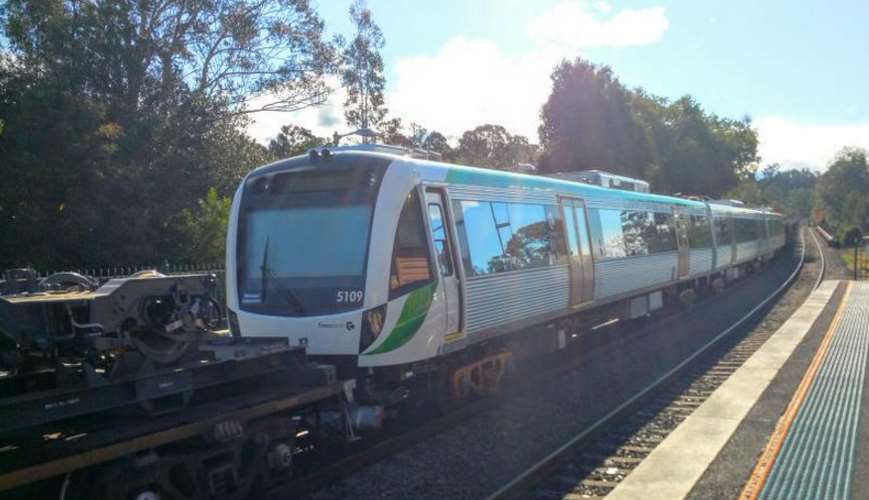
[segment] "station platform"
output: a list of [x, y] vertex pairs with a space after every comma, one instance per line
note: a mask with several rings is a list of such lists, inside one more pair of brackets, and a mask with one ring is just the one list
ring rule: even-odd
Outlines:
[[712, 498], [771, 499], [869, 499], [869, 379], [866, 375], [869, 352], [869, 282], [825, 281], [759, 350], [686, 419], [606, 497], [617, 499], [708, 499]]

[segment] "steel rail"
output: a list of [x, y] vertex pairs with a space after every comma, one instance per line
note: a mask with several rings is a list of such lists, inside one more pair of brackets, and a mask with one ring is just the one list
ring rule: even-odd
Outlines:
[[[645, 396], [671, 379], [692, 362], [733, 332], [754, 316], [787, 289], [800, 273], [805, 262], [807, 239], [802, 229], [800, 235], [801, 251], [799, 260], [794, 270], [780, 286], [750, 311], [713, 338], [677, 365], [645, 387], [551, 453], [533, 465], [511, 481], [487, 497], [487, 500], [500, 500], [517, 498], [544, 479], [576, 448], [587, 438], [624, 413]], [[819, 276], [823, 277], [825, 262], [822, 257]], [[815, 242], [819, 252], [823, 254], [823, 250], [815, 237]]]
[[[821, 270], [816, 280], [812, 289], [814, 290], [818, 288], [823, 280], [826, 268], [826, 264], [825, 260], [824, 249], [821, 245], [813, 229], [809, 227], [809, 232], [811, 235], [819, 252], [820, 256], [820, 262]], [[823, 231], [819, 226], [816, 226], [817, 229]]]

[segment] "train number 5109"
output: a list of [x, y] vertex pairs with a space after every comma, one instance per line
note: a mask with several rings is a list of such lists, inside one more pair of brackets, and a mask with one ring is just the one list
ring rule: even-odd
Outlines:
[[337, 290], [336, 302], [341, 303], [354, 303], [361, 302], [364, 296], [364, 292], [360, 290]]

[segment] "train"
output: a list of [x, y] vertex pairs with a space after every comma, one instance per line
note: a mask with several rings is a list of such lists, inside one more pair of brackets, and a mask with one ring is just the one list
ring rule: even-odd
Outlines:
[[740, 203], [647, 193], [645, 181], [620, 181], [619, 188], [589, 183], [606, 176], [535, 175], [444, 163], [424, 152], [377, 144], [321, 148], [254, 169], [241, 181], [232, 203], [226, 243], [226, 286], [228, 323], [236, 336], [280, 336], [306, 348], [309, 356], [335, 364], [342, 377], [355, 379], [358, 399], [391, 405], [419, 387], [433, 388], [448, 402], [495, 389], [522, 350], [561, 348], [581, 329], [607, 318], [624, 321], [648, 316], [672, 304], [690, 305], [700, 290], [716, 290], [774, 257], [786, 244], [786, 221], [782, 215], [764, 207], [747, 207]]

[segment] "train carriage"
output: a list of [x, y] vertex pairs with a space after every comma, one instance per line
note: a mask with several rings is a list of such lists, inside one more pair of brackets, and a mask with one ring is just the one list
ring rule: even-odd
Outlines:
[[481, 363], [506, 360], [503, 340], [540, 324], [562, 334], [576, 319], [605, 309], [630, 318], [646, 315], [674, 297], [686, 298], [698, 287], [720, 282], [774, 255], [785, 243], [781, 216], [768, 210], [607, 188], [561, 179], [460, 166], [414, 157], [397, 148], [372, 145], [323, 150], [258, 168], [245, 178], [234, 197], [227, 244], [227, 295], [231, 326], [246, 336], [283, 336], [355, 374], [369, 374], [393, 387], [426, 371], [467, 374]]

